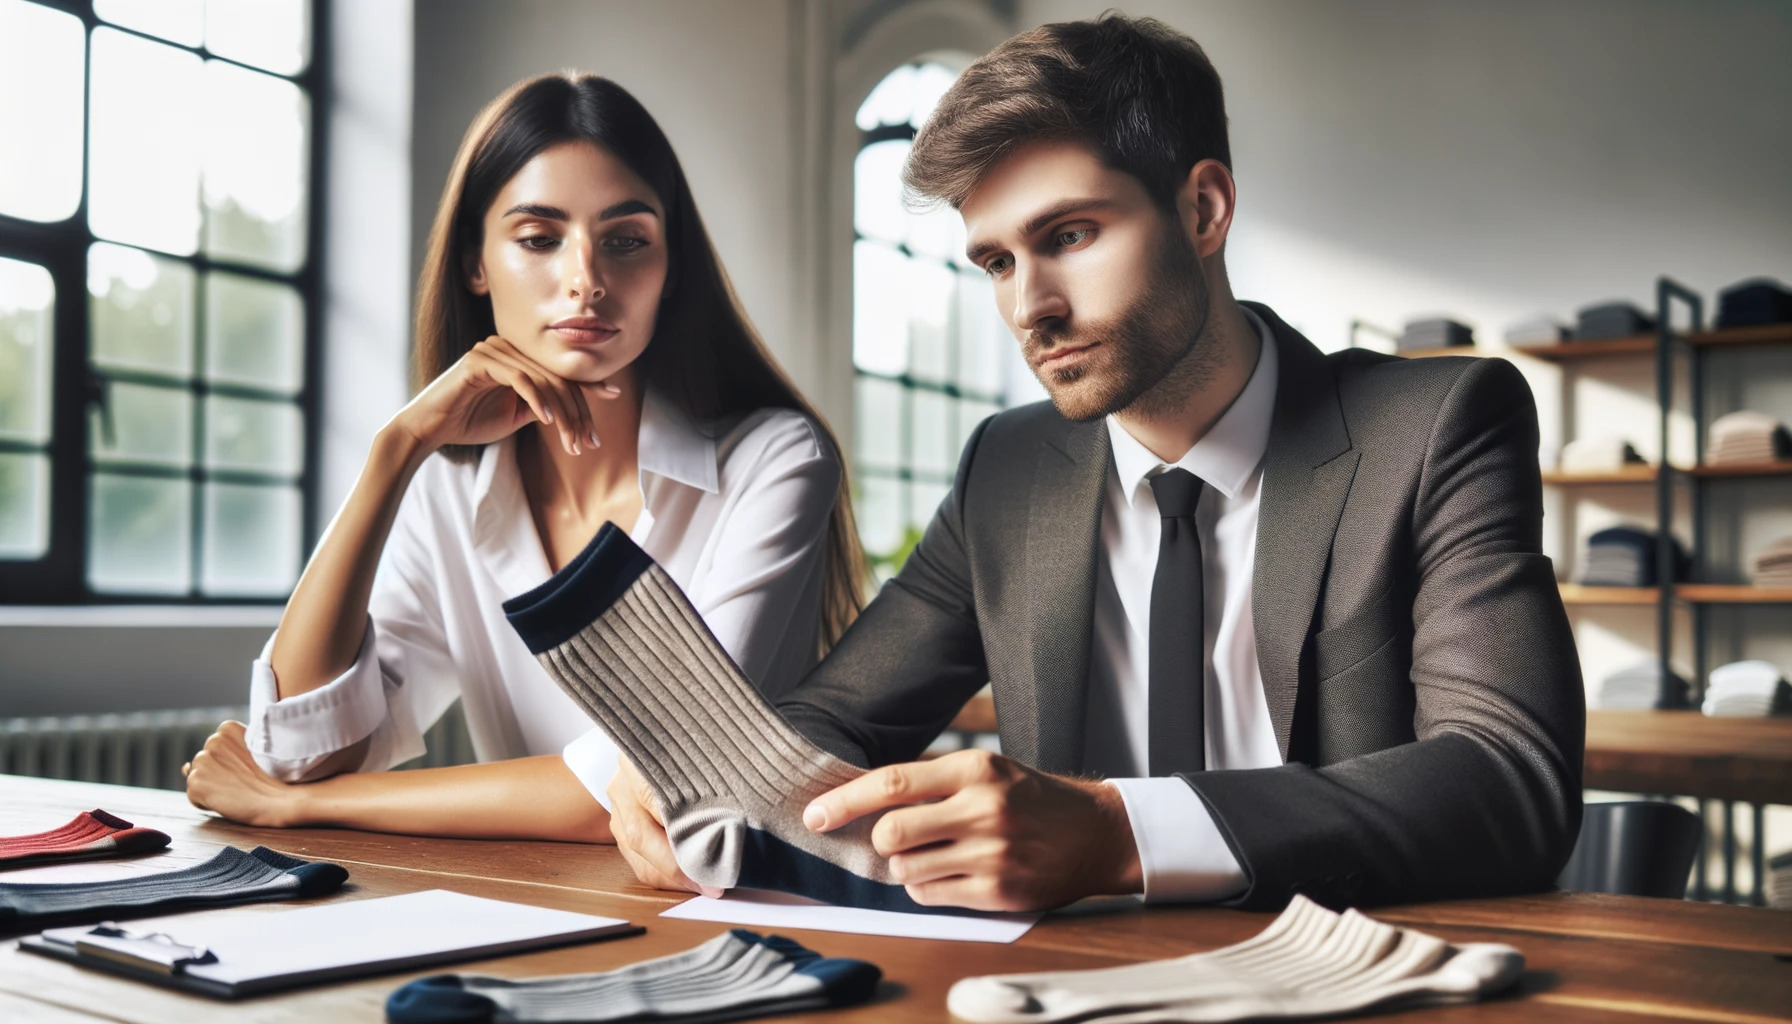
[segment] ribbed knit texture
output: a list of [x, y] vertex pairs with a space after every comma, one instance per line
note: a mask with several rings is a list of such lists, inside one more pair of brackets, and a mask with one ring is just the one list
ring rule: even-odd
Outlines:
[[34, 834], [0, 838], [0, 869], [68, 860], [141, 854], [164, 849], [170, 841], [167, 835], [155, 829], [134, 827], [130, 822], [96, 808], [78, 815], [68, 823], [56, 829]]
[[678, 586], [622, 532], [608, 523], [588, 548], [545, 585], [505, 603], [510, 620], [554, 679], [621, 748], [650, 787], [660, 807], [679, 867], [697, 883], [726, 889], [740, 886], [793, 892], [840, 905], [923, 911], [889, 875], [887, 860], [877, 855], [868, 838], [878, 816], [870, 815], [829, 833], [812, 833], [800, 819], [810, 800], [865, 773], [808, 742], [769, 705], [721, 647]]
[[169, 911], [191, 907], [267, 901], [334, 892], [347, 879], [347, 871], [338, 865], [298, 860], [260, 846], [249, 852], [226, 846], [208, 861], [177, 870], [103, 882], [23, 884], [0, 884], [0, 928], [58, 922], [98, 921], [113, 916]]
[[1517, 981], [1524, 969], [1523, 955], [1509, 946], [1490, 944], [1453, 945], [1430, 935], [1381, 923], [1352, 910], [1339, 914], [1297, 895], [1283, 914], [1258, 936], [1229, 947], [1186, 957], [1091, 971], [977, 977], [960, 980], [948, 993], [948, 1008], [955, 1017], [974, 1024], [1038, 1024], [1073, 1020], [1117, 1024], [1222, 1022], [1250, 1019], [1286, 1019], [1341, 1015], [1387, 1005], [1471, 1001], [1500, 991]]
[[398, 989], [387, 1001], [387, 1015], [392, 1024], [479, 1024], [483, 1022], [531, 1022], [714, 1021], [853, 1005], [870, 998], [882, 973], [875, 966], [862, 961], [825, 958], [789, 939], [735, 929], [687, 951], [605, 972], [515, 981], [501, 978], [449, 974], [420, 979]]

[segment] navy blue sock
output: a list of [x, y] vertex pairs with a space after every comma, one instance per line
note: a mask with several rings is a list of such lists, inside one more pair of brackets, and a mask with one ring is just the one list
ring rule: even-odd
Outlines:
[[165, 912], [193, 907], [301, 898], [335, 892], [348, 877], [345, 869], [336, 864], [303, 861], [260, 846], [249, 852], [226, 846], [208, 861], [177, 870], [103, 882], [73, 883], [0, 883], [0, 930], [44, 926], [51, 922], [74, 923]]

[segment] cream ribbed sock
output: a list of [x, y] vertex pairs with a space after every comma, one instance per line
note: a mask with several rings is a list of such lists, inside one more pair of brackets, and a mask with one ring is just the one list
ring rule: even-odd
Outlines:
[[1118, 1024], [1200, 1024], [1263, 1018], [1289, 1019], [1348, 1014], [1383, 1005], [1469, 1001], [1500, 991], [1515, 982], [1524, 970], [1523, 956], [1510, 946], [1491, 944], [1454, 945], [1419, 932], [1378, 922], [1353, 910], [1337, 914], [1298, 894], [1285, 912], [1258, 936], [1236, 945], [1186, 957], [1091, 971], [974, 977], [961, 980], [949, 991], [948, 1008], [954, 1016], [975, 1024], [1039, 1024], [1071, 1020]]
[[772, 708], [728, 656], [675, 583], [622, 531], [607, 523], [590, 545], [546, 584], [504, 603], [507, 618], [544, 667], [628, 756], [658, 800], [679, 867], [695, 882], [726, 889], [738, 886], [792, 892], [839, 905], [924, 912], [893, 879], [868, 839], [878, 815], [867, 816], [829, 833], [813, 833], [800, 820], [805, 806], [819, 795], [865, 773], [810, 743]]

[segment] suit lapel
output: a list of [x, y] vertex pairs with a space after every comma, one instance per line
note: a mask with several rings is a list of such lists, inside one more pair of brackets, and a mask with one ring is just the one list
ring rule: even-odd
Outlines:
[[1102, 511], [1109, 456], [1107, 432], [1102, 422], [1070, 424], [1061, 436], [1040, 446], [1031, 489], [1026, 548], [1029, 619], [1037, 701], [1030, 735], [1021, 736], [1012, 754], [1049, 772], [1072, 773], [1082, 771], [1085, 715]]
[[1267, 701], [1282, 758], [1288, 759], [1300, 682], [1300, 661], [1328, 563], [1331, 546], [1361, 453], [1353, 449], [1338, 400], [1334, 378], [1323, 354], [1263, 305], [1249, 304], [1270, 325], [1278, 346], [1280, 375], [1272, 424], [1263, 469], [1253, 587], [1253, 620], [1259, 664]]

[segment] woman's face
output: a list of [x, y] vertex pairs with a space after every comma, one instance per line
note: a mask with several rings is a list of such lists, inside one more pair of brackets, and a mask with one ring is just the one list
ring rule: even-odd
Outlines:
[[566, 142], [541, 151], [505, 184], [484, 216], [484, 240], [469, 276], [470, 289], [491, 299], [497, 333], [548, 370], [568, 380], [594, 383], [614, 376], [641, 355], [652, 335], [669, 264], [661, 199], [614, 154], [587, 142]]

